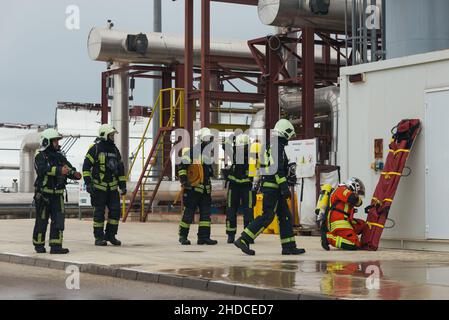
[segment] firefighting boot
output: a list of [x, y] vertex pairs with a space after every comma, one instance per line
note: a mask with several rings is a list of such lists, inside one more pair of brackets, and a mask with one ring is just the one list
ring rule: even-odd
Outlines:
[[95, 242], [95, 246], [107, 246], [107, 241], [103, 239], [96, 239]]
[[227, 243], [229, 244], [233, 244], [235, 240], [235, 234], [228, 234], [228, 236]]
[[241, 249], [242, 252], [248, 255], [255, 255], [255, 251], [250, 249], [249, 245], [245, 240], [240, 237], [234, 243], [234, 244], [237, 248]]
[[180, 237], [179, 240], [180, 244], [183, 245], [191, 245], [190, 239], [189, 241], [186, 237]]
[[38, 253], [41, 254], [46, 253], [46, 248], [43, 246], [35, 246], [35, 250], [37, 254]]
[[218, 244], [218, 241], [210, 239], [211, 238], [200, 238], [199, 240], [198, 238], [197, 244], [200, 245], [214, 245]]
[[330, 251], [329, 243], [328, 242], [327, 235], [328, 229], [325, 220], [324, 220], [322, 221], [321, 222], [321, 245], [324, 250], [329, 251]]
[[291, 248], [283, 248], [282, 251], [282, 255], [297, 255], [304, 254], [306, 252], [305, 249], [293, 247]]
[[121, 244], [122, 244], [120, 240], [116, 239], [115, 235], [110, 234], [106, 234], [105, 237], [105, 241], [110, 242], [112, 245], [117, 246], [121, 246]]
[[69, 249], [63, 248], [61, 247], [63, 246], [52, 246], [50, 252], [50, 254], [67, 254], [69, 253]]

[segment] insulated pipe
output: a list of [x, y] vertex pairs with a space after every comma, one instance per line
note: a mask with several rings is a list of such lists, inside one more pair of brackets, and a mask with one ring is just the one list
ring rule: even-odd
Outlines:
[[30, 193], [34, 192], [34, 183], [36, 175], [34, 167], [34, 160], [36, 151], [40, 148], [40, 133], [30, 133], [23, 138], [20, 150], [20, 155], [19, 192], [24, 193]]
[[[121, 154], [125, 168], [125, 172], [128, 172], [129, 162], [129, 79], [128, 72], [122, 72], [114, 75], [113, 88], [113, 103], [111, 111], [111, 124], [117, 129], [118, 133], [115, 138], [115, 143]], [[124, 67], [127, 65], [115, 63], [112, 68], [119, 68]]]
[[[130, 33], [122, 31], [99, 28], [92, 28], [89, 34], [88, 43], [88, 52], [91, 59], [96, 61], [130, 63], [153, 64], [163, 64], [184, 63], [184, 40], [182, 37], [172, 36], [161, 33], [149, 33], [145, 34], [148, 40], [148, 44], [145, 48], [145, 53], [139, 53], [128, 50], [127, 41], [128, 35], [135, 35], [138, 33]], [[247, 42], [243, 41], [235, 41], [211, 40], [211, 55], [232, 58], [234, 60], [243, 59], [240, 61], [221, 63], [224, 67], [234, 69], [260, 71], [248, 46]], [[193, 54], [195, 66], [201, 66], [201, 41], [195, 38]], [[323, 62], [321, 51], [316, 52], [315, 60], [318, 62]], [[333, 52], [331, 64], [337, 64], [337, 55]]]
[[[340, 89], [335, 86], [324, 87], [326, 88], [315, 89], [315, 113], [330, 113], [332, 125], [332, 135], [330, 160], [333, 165], [337, 164], [338, 142], [339, 111], [340, 99]], [[301, 117], [299, 111], [302, 107], [302, 96], [299, 89], [290, 89], [287, 91], [280, 92], [280, 108], [289, 116], [295, 117], [297, 119]], [[257, 114], [253, 116], [251, 124], [251, 129], [261, 129], [265, 127], [265, 118], [264, 120], [265, 110], [257, 111]]]
[[[92, 28], [89, 34], [88, 41], [88, 52], [91, 59], [96, 61], [153, 64], [163, 64], [184, 63], [184, 38], [155, 32], [144, 34], [149, 42], [144, 49], [144, 53], [139, 53], [128, 50], [127, 41], [128, 35], [134, 35], [139, 34], [116, 30], [112, 30], [101, 28]], [[211, 54], [214, 55], [227, 57], [249, 59], [253, 60], [252, 54], [248, 46], [246, 41], [235, 41], [213, 40], [211, 43]], [[249, 70], [259, 70], [255, 62], [250, 64], [246, 61], [242, 62], [224, 63], [224, 67]], [[201, 41], [198, 39], [194, 39], [194, 62], [195, 66], [201, 66]]]
[[[345, 32], [345, 17], [351, 15], [351, 11], [352, 3], [357, 0], [348, 0], [348, 9], [344, 0], [333, 0], [329, 1], [323, 0], [259, 0], [258, 9], [259, 18], [261, 22], [267, 25], [283, 27], [300, 27], [298, 28], [311, 27], [319, 30], [336, 31]], [[349, 23], [350, 28], [353, 23]]]

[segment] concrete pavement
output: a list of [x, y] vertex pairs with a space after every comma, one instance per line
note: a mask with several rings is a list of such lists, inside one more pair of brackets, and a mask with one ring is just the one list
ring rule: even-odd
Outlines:
[[[297, 237], [299, 246], [306, 248], [307, 254], [300, 256], [281, 256], [278, 235], [261, 235], [254, 246], [257, 256], [251, 257], [244, 255], [232, 245], [227, 244], [223, 225], [213, 225], [212, 236], [219, 241], [218, 246], [182, 246], [177, 243], [177, 223], [121, 223], [119, 238], [125, 244], [121, 247], [94, 247], [91, 221], [66, 220], [65, 244], [72, 252], [66, 256], [38, 255], [34, 253], [31, 238], [33, 220], [2, 220], [0, 224], [0, 260], [62, 269], [72, 262], [80, 265], [82, 271], [99, 274], [136, 279], [194, 288], [228, 294], [258, 298], [300, 299], [321, 298], [365, 299], [449, 299], [449, 254], [429, 252], [386, 250], [375, 252], [350, 252], [336, 251], [326, 252], [321, 249], [318, 237]], [[193, 224], [190, 239], [196, 244], [197, 226]]]

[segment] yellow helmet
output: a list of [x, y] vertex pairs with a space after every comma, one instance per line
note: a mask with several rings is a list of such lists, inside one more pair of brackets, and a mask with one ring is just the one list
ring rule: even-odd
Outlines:
[[118, 132], [112, 125], [108, 124], [104, 124], [100, 126], [99, 131], [98, 138], [102, 139], [103, 140], [107, 140], [109, 135], [112, 134], [117, 134]]
[[236, 146], [244, 146], [249, 144], [250, 140], [249, 136], [246, 134], [241, 134], [236, 137]]
[[57, 139], [59, 140], [63, 138], [62, 135], [56, 130], [51, 128], [44, 130], [41, 134], [41, 151], [45, 150], [46, 149], [51, 145], [51, 141], [55, 139]]
[[274, 131], [278, 133], [278, 135], [285, 138], [289, 140], [295, 136], [296, 135], [295, 130], [293, 125], [290, 121], [285, 119], [282, 119], [277, 122], [275, 126]]
[[201, 141], [206, 142], [210, 141], [211, 136], [212, 138], [212, 133], [210, 129], [206, 127], [205, 127], [200, 130], [200, 137]]

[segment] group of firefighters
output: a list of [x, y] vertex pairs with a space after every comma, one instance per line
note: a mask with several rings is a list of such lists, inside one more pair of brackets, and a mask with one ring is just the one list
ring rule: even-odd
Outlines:
[[[257, 141], [251, 144], [250, 137], [244, 133], [231, 136], [225, 140], [222, 146], [229, 164], [223, 172], [228, 186], [226, 212], [226, 225], [227, 243], [233, 244], [247, 255], [255, 255], [255, 251], [250, 248], [257, 238], [273, 221], [277, 215], [279, 224], [282, 255], [299, 255], [305, 253], [304, 249], [297, 247], [293, 227], [293, 221], [288, 202], [291, 197], [291, 188], [296, 184], [295, 165], [290, 163], [284, 148], [295, 135], [295, 129], [291, 122], [285, 119], [280, 119], [273, 130], [274, 137], [267, 146], [263, 146]], [[77, 180], [84, 178], [86, 190], [91, 195], [91, 203], [94, 208], [93, 231], [96, 246], [107, 246], [108, 242], [115, 246], [120, 246], [121, 242], [116, 238], [120, 217], [120, 197], [127, 194], [124, 164], [119, 151], [114, 142], [114, 137], [117, 132], [113, 126], [105, 124], [100, 127], [98, 137], [88, 150], [83, 163], [82, 174], [71, 165], [61, 151], [59, 141], [63, 138], [55, 129], [47, 129], [41, 135], [41, 147], [35, 158], [35, 169], [37, 173], [34, 199], [36, 210], [36, 219], [33, 235], [33, 243], [37, 253], [46, 253], [45, 242], [48, 222], [51, 217], [49, 242], [51, 254], [66, 254], [70, 251], [63, 247], [64, 215], [64, 195], [68, 179]], [[200, 132], [200, 141], [191, 147], [183, 149], [181, 161], [177, 168], [177, 173], [182, 186], [183, 206], [182, 217], [179, 227], [179, 241], [181, 245], [190, 245], [189, 232], [196, 210], [200, 211], [197, 238], [197, 245], [216, 245], [218, 241], [211, 239], [211, 223], [212, 187], [211, 180], [214, 176], [213, 161], [214, 155], [210, 144], [215, 140], [210, 129], [202, 128]], [[330, 201], [322, 218], [321, 226], [321, 243], [324, 250], [329, 250], [330, 246], [347, 250], [355, 250], [361, 247], [359, 236], [366, 226], [365, 222], [354, 218], [356, 207], [361, 207], [365, 191], [363, 183], [356, 177], [339, 186], [329, 194]], [[263, 194], [262, 215], [254, 219], [253, 210], [258, 192]], [[244, 230], [236, 240], [237, 226], [237, 213], [241, 209], [243, 214]], [[106, 207], [108, 210], [107, 221], [105, 217]]]

